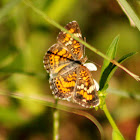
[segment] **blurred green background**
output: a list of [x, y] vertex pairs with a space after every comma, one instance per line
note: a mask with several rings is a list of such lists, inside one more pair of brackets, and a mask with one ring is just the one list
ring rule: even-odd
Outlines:
[[[0, 98], [0, 140], [51, 140], [53, 135], [52, 125], [53, 123], [53, 116], [52, 118], [53, 109], [42, 104], [30, 101], [19, 100], [11, 97], [12, 94], [20, 94], [26, 96], [32, 96], [43, 97], [41, 96], [53, 97], [49, 88], [48, 75], [44, 69], [43, 64], [43, 58], [45, 53], [51, 45], [55, 43], [59, 30], [48, 23], [41, 17], [33, 11], [22, 2], [15, 5], [4, 17], [0, 19]], [[116, 59], [130, 52], [140, 52], [140, 33], [137, 28], [131, 27], [129, 21], [115, 0], [43, 0], [32, 0], [33, 4], [47, 15], [63, 26], [64, 26], [69, 22], [75, 20], [79, 23], [83, 37], [86, 37], [87, 42], [95, 47], [102, 52], [105, 53], [114, 37], [119, 34], [120, 36], [119, 46], [117, 52], [117, 57]], [[140, 97], [140, 87], [139, 83], [122, 70], [118, 69], [112, 78], [109, 87], [110, 91], [106, 99], [107, 105], [121, 132], [127, 140], [134, 140], [137, 126], [140, 122]], [[100, 140], [100, 134], [96, 126], [89, 120], [83, 117], [62, 111], [60, 111], [60, 136], [61, 140], [94, 140], [92, 139]], [[97, 111], [91, 109], [87, 111], [95, 116], [102, 126], [104, 130], [106, 140], [111, 140], [111, 136], [112, 128], [101, 109]], [[137, 54], [122, 64], [131, 71], [140, 76], [140, 54], [138, 53]], [[87, 49], [86, 50], [86, 54], [91, 62], [94, 62], [98, 64], [98, 72], [93, 72], [93, 76], [99, 83], [101, 67], [104, 60], [101, 57]], [[130, 0], [130, 4], [140, 18], [140, 0]], [[0, 0], [0, 8], [4, 8], [6, 4], [15, 0]], [[130, 95], [132, 98], [123, 97], [123, 92], [120, 91], [123, 91]], [[114, 91], [119, 91], [120, 95], [116, 95]], [[132, 99], [137, 94], [138, 99]], [[3, 96], [7, 94], [10, 96]]]

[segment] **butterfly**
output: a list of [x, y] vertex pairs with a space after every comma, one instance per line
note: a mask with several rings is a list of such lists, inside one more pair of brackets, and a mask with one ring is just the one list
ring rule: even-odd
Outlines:
[[[98, 91], [98, 86], [97, 81], [93, 80], [91, 72], [89, 71], [89, 67], [91, 67], [90, 69], [96, 70], [96, 66], [95, 65], [90, 63], [85, 64], [87, 57], [84, 56], [84, 51], [85, 46], [76, 40], [71, 37], [71, 35], [63, 31], [61, 31], [58, 35], [57, 39], [57, 43], [56, 43], [49, 48], [49, 49], [45, 54], [43, 62], [44, 63], [44, 67], [46, 70], [50, 75], [49, 84], [50, 82], [50, 87], [52, 90], [52, 92], [56, 98], [59, 98], [65, 100], [72, 101], [81, 105], [84, 107], [89, 108], [99, 105], [99, 99], [97, 91]], [[82, 36], [78, 23], [75, 21], [73, 21], [68, 23], [65, 27], [70, 33], [82, 40]]]

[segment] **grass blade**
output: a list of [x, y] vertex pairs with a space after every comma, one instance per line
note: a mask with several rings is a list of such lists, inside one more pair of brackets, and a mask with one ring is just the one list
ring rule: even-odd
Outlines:
[[138, 29], [140, 32], [140, 20], [134, 11], [131, 7], [126, 0], [117, 0], [117, 1], [122, 9], [128, 17], [130, 19], [131, 19]]

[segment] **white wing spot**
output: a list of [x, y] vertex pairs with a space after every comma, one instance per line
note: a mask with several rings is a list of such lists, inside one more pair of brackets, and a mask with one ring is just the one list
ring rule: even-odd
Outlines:
[[73, 38], [71, 36], [70, 40], [73, 41]]
[[95, 88], [95, 85], [92, 85], [92, 87], [91, 85], [87, 91], [87, 93], [91, 93]]
[[81, 34], [79, 33], [74, 33], [74, 36], [79, 37], [81, 37]]
[[99, 88], [99, 85], [96, 80], [93, 79], [93, 80], [95, 84], [96, 89], [98, 92]]
[[89, 71], [97, 71], [97, 68], [95, 64], [91, 63], [86, 63], [83, 65], [89, 69]]
[[67, 46], [72, 44], [72, 41], [69, 40], [65, 45]]

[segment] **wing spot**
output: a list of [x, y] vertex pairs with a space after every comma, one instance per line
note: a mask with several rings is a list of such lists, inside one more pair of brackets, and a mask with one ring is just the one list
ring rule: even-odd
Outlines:
[[70, 38], [71, 37], [70, 34], [66, 34], [66, 37]]
[[80, 94], [83, 95], [84, 93], [83, 89], [82, 91], [81, 89]]
[[58, 49], [55, 49], [53, 52], [55, 55], [58, 51]]
[[74, 29], [72, 28], [68, 31], [71, 33], [75, 32], [74, 31]]
[[68, 37], [65, 37], [65, 42], [70, 40], [69, 39]]
[[78, 42], [75, 40], [74, 39], [73, 44], [76, 44]]
[[74, 36], [79, 37], [81, 37], [81, 34], [79, 33], [74, 33]]

